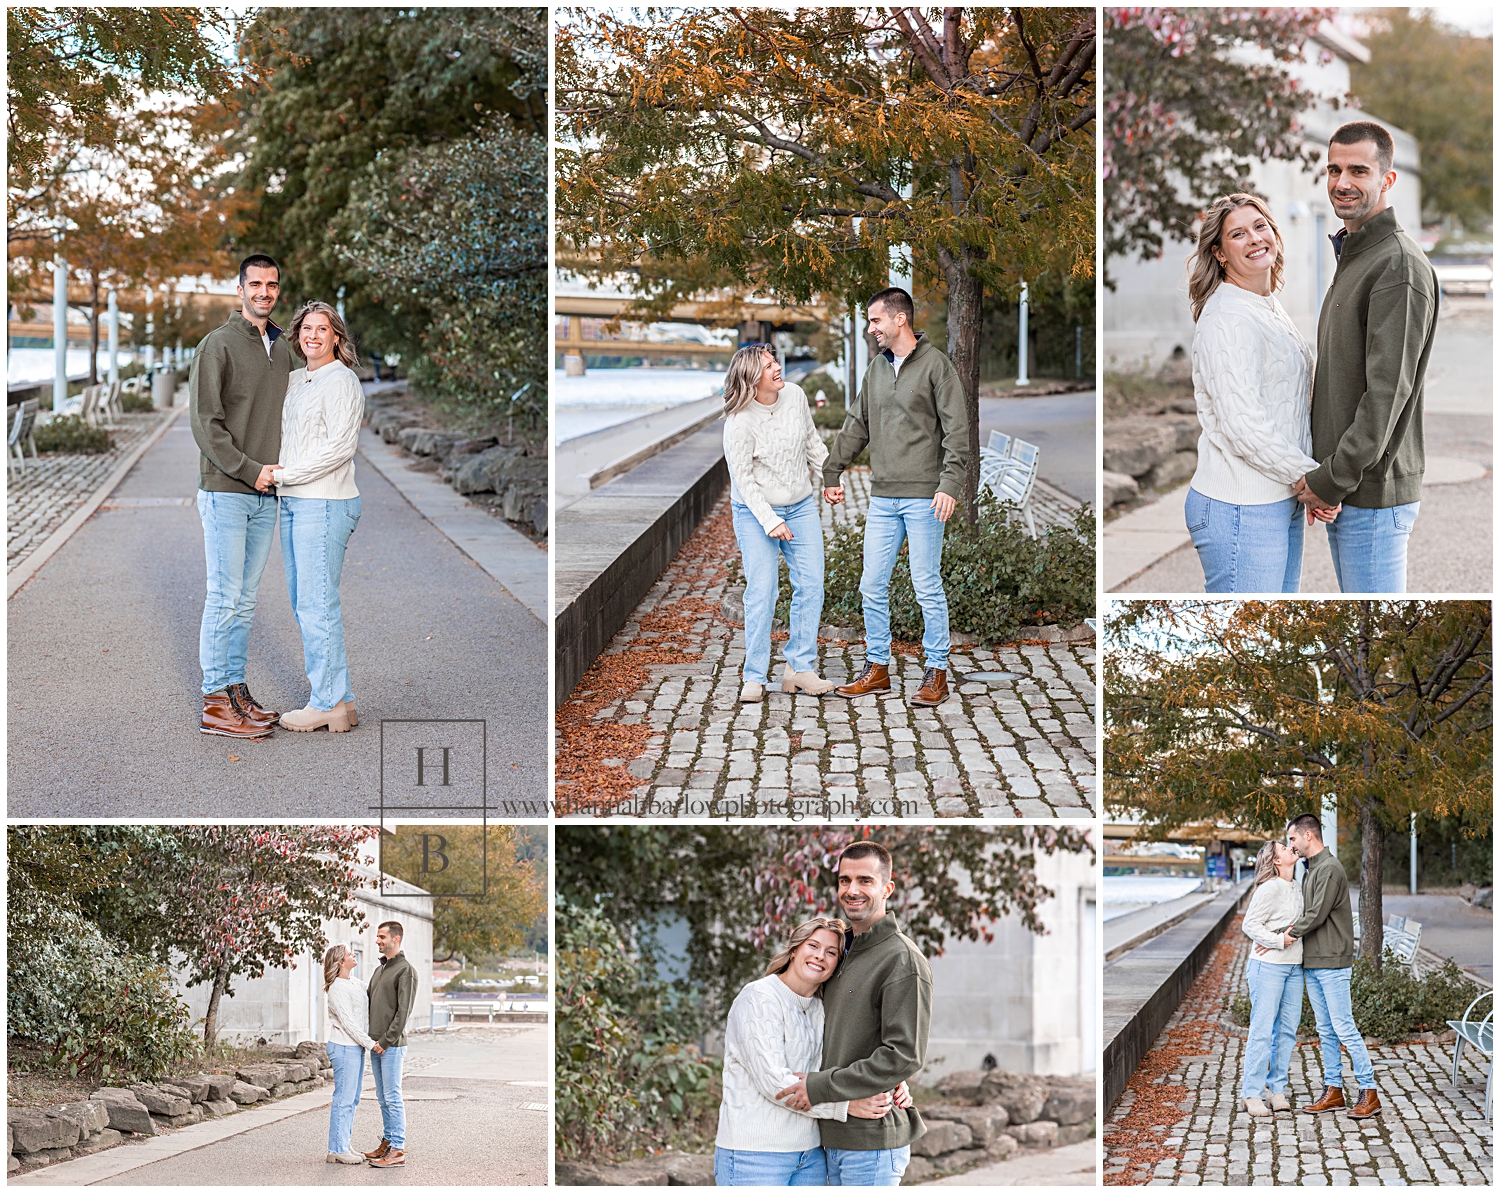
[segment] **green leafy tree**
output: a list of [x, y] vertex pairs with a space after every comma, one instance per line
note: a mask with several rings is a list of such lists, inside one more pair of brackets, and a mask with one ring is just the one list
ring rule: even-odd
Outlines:
[[1090, 9], [948, 7], [935, 20], [925, 9], [862, 8], [652, 10], [646, 22], [613, 10], [567, 10], [558, 26], [556, 58], [559, 129], [556, 203], [559, 237], [573, 267], [595, 275], [633, 273], [641, 294], [632, 316], [654, 317], [724, 282], [792, 305], [823, 296], [839, 310], [859, 304], [887, 283], [893, 246], [909, 249], [918, 283], [946, 288], [947, 351], [963, 381], [970, 412], [969, 519], [978, 489], [977, 381], [983, 293], [1013, 291], [1023, 278], [1090, 276], [1093, 256], [1094, 15]]
[[1493, 814], [1491, 609], [1487, 602], [1459, 601], [1134, 601], [1118, 606], [1107, 624], [1104, 682], [1105, 803], [1112, 815], [1140, 815], [1148, 829], [1161, 833], [1190, 822], [1221, 821], [1279, 836], [1289, 818], [1336, 800], [1342, 822], [1360, 824], [1361, 955], [1378, 968], [1382, 952], [1383, 831], [1405, 824], [1412, 812], [1456, 819], [1470, 834], [1488, 833]]
[[1381, 9], [1365, 41], [1371, 52], [1370, 62], [1351, 62], [1351, 90], [1365, 110], [1415, 135], [1421, 150], [1421, 184], [1424, 223], [1448, 218], [1473, 231], [1489, 227], [1492, 217], [1493, 89], [1493, 40], [1446, 27], [1431, 9]]
[[1104, 13], [1105, 71], [1105, 132], [1102, 154], [1104, 213], [1104, 259], [1135, 254], [1144, 260], [1161, 256], [1166, 239], [1187, 240], [1200, 212], [1219, 194], [1251, 190], [1249, 175], [1253, 162], [1280, 159], [1313, 167], [1318, 155], [1303, 143], [1297, 117], [1320, 98], [1293, 75], [1313, 32], [1333, 10], [1322, 8], [1230, 8], [1105, 8]]
[[534, 842], [525, 839], [520, 828], [509, 826], [402, 826], [382, 836], [380, 860], [383, 871], [434, 893], [434, 963], [461, 958], [471, 961], [506, 955], [530, 941], [540, 918], [545, 924], [546, 882], [545, 841], [540, 858], [533, 854]]

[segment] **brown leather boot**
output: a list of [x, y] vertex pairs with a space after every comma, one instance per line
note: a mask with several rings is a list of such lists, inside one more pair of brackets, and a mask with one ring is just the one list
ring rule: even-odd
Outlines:
[[248, 719], [238, 706], [229, 692], [225, 690], [204, 696], [204, 707], [199, 729], [202, 733], [247, 739], [261, 738], [271, 735], [272, 725]]
[[279, 713], [265, 708], [256, 701], [250, 693], [247, 684], [243, 683], [232, 685], [227, 689], [233, 701], [247, 720], [273, 726], [279, 719]]
[[388, 1140], [382, 1138], [377, 1148], [371, 1152], [363, 1153], [364, 1157], [368, 1160], [375, 1160], [383, 1157], [390, 1151], [391, 1146]]
[[391, 1168], [404, 1166], [405, 1160], [405, 1153], [403, 1149], [390, 1148], [383, 1156], [372, 1158], [368, 1161], [370, 1166], [380, 1168]]
[[947, 684], [945, 669], [927, 668], [924, 673], [924, 684], [911, 699], [912, 705], [925, 706], [936, 706], [945, 701], [950, 694]]
[[852, 698], [875, 692], [888, 692], [891, 688], [888, 665], [875, 663], [867, 661], [860, 675], [852, 683], [835, 688], [835, 694], [842, 696]]
[[1317, 1113], [1345, 1108], [1346, 1104], [1341, 1087], [1326, 1086], [1323, 1095], [1314, 1103], [1301, 1109], [1305, 1113]]
[[1361, 1119], [1368, 1118], [1380, 1113], [1381, 1107], [1376, 1090], [1372, 1088], [1366, 1089], [1362, 1088], [1357, 1102], [1353, 1109], [1349, 1111], [1348, 1117], [1355, 1119]]

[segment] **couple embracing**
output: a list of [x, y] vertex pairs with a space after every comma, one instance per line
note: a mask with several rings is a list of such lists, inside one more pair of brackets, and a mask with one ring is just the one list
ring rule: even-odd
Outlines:
[[1360, 120], [1335, 131], [1328, 149], [1327, 195], [1344, 228], [1330, 237], [1337, 264], [1318, 319], [1316, 359], [1276, 297], [1286, 267], [1282, 239], [1265, 201], [1247, 193], [1221, 197], [1207, 210], [1198, 237], [1189, 286], [1195, 328], [1192, 358], [1195, 398], [1201, 429], [1198, 462], [1185, 504], [1186, 520], [1210, 593], [1299, 592], [1305, 522], [1324, 521], [1337, 580], [1343, 593], [1382, 594], [1407, 591], [1407, 542], [1418, 513], [1425, 462], [1423, 432], [1424, 380], [1438, 318], [1436, 271], [1401, 228], [1387, 197], [1395, 182], [1393, 138], [1379, 124]]
[[[910, 703], [934, 707], [948, 699], [949, 618], [941, 571], [944, 528], [962, 493], [968, 456], [968, 418], [961, 381], [951, 361], [913, 327], [915, 307], [907, 291], [892, 286], [868, 300], [869, 331], [882, 351], [872, 359], [842, 428], [830, 447], [822, 442], [801, 387], [785, 381], [775, 352], [766, 344], [742, 345], [731, 361], [724, 384], [724, 446], [730, 474], [733, 524], [744, 567], [745, 652], [740, 701], [753, 704], [763, 700], [771, 666], [771, 628], [778, 597], [780, 559], [787, 561], [792, 590], [789, 639], [785, 647], [781, 691], [852, 698], [891, 690], [890, 578], [903, 544], [907, 545], [913, 587], [923, 615], [924, 680]], [[845, 501], [841, 474], [868, 447], [871, 461], [871, 497], [865, 524], [861, 591], [865, 633], [865, 664], [860, 676], [842, 687], [818, 675], [818, 634], [824, 596], [824, 541], [813, 475], [821, 475], [822, 499], [833, 505]]]
[[[206, 734], [243, 738], [267, 738], [278, 723], [287, 730], [343, 732], [358, 724], [349, 677], [339, 592], [346, 546], [361, 517], [354, 462], [364, 410], [363, 388], [353, 371], [357, 356], [341, 316], [328, 303], [309, 301], [294, 315], [289, 336], [269, 318], [280, 298], [280, 268], [271, 257], [255, 254], [240, 263], [237, 292], [241, 307], [199, 344], [190, 372], [191, 425], [201, 453], [197, 504], [203, 528], [207, 569], [207, 590], [200, 631], [203, 707], [199, 730]], [[261, 706], [246, 684], [248, 645], [259, 585], [278, 523], [289, 597], [302, 637], [310, 693], [307, 707], [281, 714]], [[293, 351], [305, 363], [294, 368]]]
[[[1286, 843], [1269, 841], [1257, 855], [1254, 892], [1242, 928], [1255, 944], [1245, 974], [1253, 1008], [1246, 1045], [1241, 1094], [1247, 1114], [1257, 1118], [1294, 1110], [1286, 1094], [1291, 1058], [1305, 990], [1314, 1012], [1321, 1049], [1323, 1093], [1316, 1101], [1295, 1110], [1309, 1114], [1346, 1110], [1350, 1119], [1368, 1119], [1381, 1111], [1368, 1051], [1353, 1017], [1350, 986], [1354, 956], [1353, 916], [1347, 877], [1335, 855], [1323, 844], [1321, 820], [1305, 813], [1288, 824]], [[1341, 1048], [1348, 1050], [1359, 1092], [1354, 1106], [1348, 1106], [1344, 1092]], [[1300, 886], [1294, 878], [1298, 859], [1306, 863]]]
[[924, 1065], [931, 1016], [932, 976], [927, 960], [886, 910], [894, 889], [890, 853], [875, 842], [858, 842], [843, 850], [838, 863], [838, 904], [845, 918], [815, 917], [792, 929], [786, 947], [771, 960], [766, 975], [743, 988], [731, 1007], [725, 1032], [723, 1087], [714, 1161], [717, 1186], [899, 1185], [910, 1160], [910, 1144], [927, 1131], [905, 1085]]

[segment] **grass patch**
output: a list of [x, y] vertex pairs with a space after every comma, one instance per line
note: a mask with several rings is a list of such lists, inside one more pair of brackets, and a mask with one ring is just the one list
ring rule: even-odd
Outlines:
[[1104, 378], [1103, 401], [1103, 413], [1106, 420], [1123, 418], [1138, 415], [1152, 415], [1164, 413], [1173, 401], [1193, 398], [1193, 386], [1190, 378], [1180, 378], [1162, 374], [1105, 373]]

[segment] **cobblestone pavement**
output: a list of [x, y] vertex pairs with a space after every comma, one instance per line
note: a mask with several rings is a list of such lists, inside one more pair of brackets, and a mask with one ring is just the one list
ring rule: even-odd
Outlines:
[[[1383, 1110], [1376, 1118], [1358, 1122], [1341, 1113], [1276, 1115], [1272, 1120], [1251, 1120], [1240, 1103], [1239, 1086], [1246, 1033], [1221, 1016], [1228, 992], [1244, 992], [1243, 971], [1250, 947], [1236, 918], [1204, 971], [1154, 1044], [1105, 1124], [1105, 1184], [1198, 1185], [1489, 1185], [1492, 1181], [1492, 1127], [1482, 1119], [1486, 1062], [1466, 1050], [1457, 1090], [1449, 1085], [1452, 1045], [1394, 1043], [1370, 1049]], [[1288, 1095], [1294, 1108], [1313, 1102], [1322, 1092], [1322, 1071], [1316, 1039], [1298, 1042], [1291, 1065]], [[1345, 1096], [1352, 1103], [1358, 1093], [1345, 1057]]]
[[99, 454], [47, 454], [34, 459], [28, 455], [24, 471], [12, 472], [7, 481], [7, 572], [15, 569], [72, 514], [83, 505], [126, 455], [169, 416], [169, 412], [130, 412], [123, 415], [119, 426], [111, 428], [112, 450]]
[[[783, 694], [774, 682], [761, 704], [739, 704], [743, 628], [725, 618], [721, 606], [737, 554], [726, 497], [659, 580], [561, 711], [557, 795], [560, 813], [684, 816], [786, 816], [851, 820], [869, 816], [1089, 818], [1095, 783], [1093, 644], [1014, 645], [993, 650], [961, 646], [951, 653], [953, 696], [934, 710], [909, 705], [923, 678], [920, 652], [894, 660], [891, 693], [852, 700]], [[861, 631], [825, 626], [820, 642], [820, 674], [842, 683], [863, 667]], [[848, 477], [848, 497], [858, 511], [868, 493], [868, 471]], [[961, 674], [982, 669], [1013, 674], [1000, 682], [961, 682]], [[825, 528], [853, 513], [824, 506]]]

